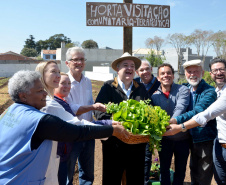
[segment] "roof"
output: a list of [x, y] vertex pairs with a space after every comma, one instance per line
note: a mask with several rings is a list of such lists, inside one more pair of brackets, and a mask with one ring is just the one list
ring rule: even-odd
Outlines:
[[29, 57], [24, 56], [20, 54], [15, 53], [11, 51], [4, 53], [0, 53], [0, 60], [18, 60], [31, 61], [35, 61], [35, 60]]
[[154, 49], [144, 48], [140, 48], [138, 49], [137, 49], [133, 51], [133, 55], [137, 54], [141, 54], [146, 55], [151, 54], [151, 51], [153, 51], [155, 55], [157, 52], [158, 51]]
[[43, 54], [56, 54], [56, 50], [42, 50]]

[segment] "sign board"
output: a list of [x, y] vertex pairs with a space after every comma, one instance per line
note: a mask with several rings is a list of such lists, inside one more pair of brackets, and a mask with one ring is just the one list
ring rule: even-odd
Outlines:
[[149, 27], [166, 28], [170, 28], [170, 6], [164, 5], [137, 4], [127, 3], [110, 3], [90, 2], [86, 2], [86, 26], [110, 26], [133, 27]]

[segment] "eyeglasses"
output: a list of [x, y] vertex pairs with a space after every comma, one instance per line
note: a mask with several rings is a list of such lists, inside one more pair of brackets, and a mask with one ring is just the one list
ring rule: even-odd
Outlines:
[[211, 70], [211, 73], [215, 75], [216, 75], [219, 70], [222, 74], [223, 73], [226, 71], [225, 68], [218, 68], [220, 69], [215, 69]]
[[74, 63], [78, 63], [80, 60], [82, 63], [86, 61], [88, 59], [82, 58], [73, 58], [75, 59], [70, 59], [70, 61]]

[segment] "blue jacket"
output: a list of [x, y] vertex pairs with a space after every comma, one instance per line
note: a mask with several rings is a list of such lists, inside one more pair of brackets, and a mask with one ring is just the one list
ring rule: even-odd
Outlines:
[[[148, 89], [146, 87], [147, 92], [148, 91], [148, 96], [150, 100], [152, 95], [156, 90], [157, 92], [158, 87], [159, 89], [160, 83], [157, 79], [157, 78], [152, 75], [152, 77], [154, 80], [154, 81], [150, 88]], [[138, 77], [133, 80], [137, 81], [138, 83], [142, 83], [141, 80], [141, 79], [142, 78]], [[151, 82], [148, 84], [149, 85]]]
[[[188, 88], [182, 85], [180, 85], [173, 83], [171, 87], [170, 93], [168, 98], [166, 98], [162, 91], [161, 86], [158, 89], [152, 96], [151, 99], [153, 105], [155, 106], [159, 106], [164, 110], [165, 110], [170, 117], [174, 117], [173, 118], [186, 112], [188, 109], [189, 104], [190, 100], [190, 93]], [[188, 139], [190, 135], [189, 136], [189, 132], [181, 132], [177, 134], [172, 136], [163, 136], [166, 138], [172, 140], [181, 140]]]
[[[199, 113], [203, 111], [208, 107], [217, 99], [217, 95], [215, 91], [214, 87], [213, 87], [209, 85], [202, 79], [198, 86], [193, 102], [194, 103], [190, 103], [189, 110], [191, 110], [181, 115], [176, 117], [177, 123], [180, 124], [191, 119], [194, 116]], [[194, 144], [195, 143], [213, 140], [217, 136], [216, 121], [215, 119], [209, 121], [205, 127], [197, 127], [189, 130], [192, 136]], [[185, 83], [187, 84], [182, 84], [190, 88], [190, 83]], [[192, 101], [192, 96], [191, 99]]]

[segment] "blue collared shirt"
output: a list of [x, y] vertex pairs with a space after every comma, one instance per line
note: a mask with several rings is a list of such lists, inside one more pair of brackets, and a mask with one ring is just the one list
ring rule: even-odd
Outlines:
[[140, 77], [140, 82], [144, 84], [145, 87], [147, 91], [150, 89], [154, 82], [156, 78], [156, 76], [155, 78], [152, 74], [153, 79], [152, 77], [151, 83], [150, 81], [148, 84], [143, 83], [142, 80]]
[[133, 80], [129, 88], [128, 87], [128, 91], [125, 87], [125, 85], [117, 76], [118, 83], [126, 95], [129, 100], [129, 96], [130, 96], [133, 84]]

